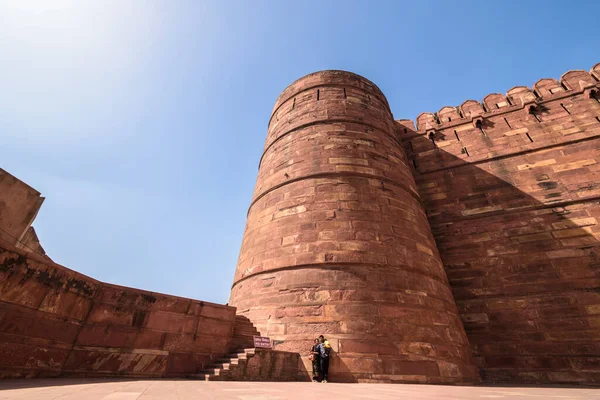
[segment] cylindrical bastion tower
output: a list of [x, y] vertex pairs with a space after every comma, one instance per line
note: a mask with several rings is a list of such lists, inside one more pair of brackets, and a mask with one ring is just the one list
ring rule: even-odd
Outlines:
[[299, 79], [283, 91], [273, 109], [253, 199], [251, 204], [229, 304], [251, 320], [262, 334], [273, 338], [275, 349], [298, 352], [303, 356], [301, 370], [308, 378], [311, 369], [308, 353], [315, 337], [322, 334], [331, 342], [333, 350], [330, 367], [330, 381], [363, 381], [448, 383], [468, 383], [479, 381], [478, 370], [473, 364], [467, 339], [406, 157], [396, 138], [393, 117], [385, 97], [376, 85], [361, 76], [343, 71], [320, 71]]

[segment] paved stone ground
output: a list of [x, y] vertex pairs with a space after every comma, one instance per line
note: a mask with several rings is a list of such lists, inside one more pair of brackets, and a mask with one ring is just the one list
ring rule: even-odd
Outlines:
[[221, 400], [304, 400], [311, 398], [322, 400], [335, 399], [370, 399], [395, 400], [400, 399], [415, 400], [452, 399], [450, 400], [494, 399], [559, 400], [600, 399], [600, 389], [569, 388], [493, 387], [465, 387], [422, 385], [307, 383], [291, 382], [287, 383], [267, 382], [208, 382], [184, 380], [107, 380], [42, 379], [36, 380], [0, 381], [0, 400], [49, 400], [53, 399], [72, 400]]

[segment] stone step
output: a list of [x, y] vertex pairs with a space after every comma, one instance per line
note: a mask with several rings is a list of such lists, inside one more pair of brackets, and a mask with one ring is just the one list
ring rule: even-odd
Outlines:
[[257, 335], [244, 335], [242, 336], [234, 336], [232, 337], [232, 341], [251, 341], [253, 344], [253, 336], [259, 336]]
[[246, 335], [255, 336], [259, 336], [258, 333], [260, 333], [256, 330], [254, 330], [246, 329], [245, 328], [241, 330], [234, 330], [234, 336], [239, 335], [248, 336]]
[[200, 373], [196, 374], [188, 375], [189, 380], [190, 379], [196, 380], [211, 381], [217, 381], [222, 380], [220, 376], [208, 374]]
[[234, 330], [241, 329], [251, 329], [256, 330], [256, 327], [252, 324], [235, 324], [234, 326]]
[[225, 356], [215, 361], [214, 365], [226, 363], [235, 364], [239, 363], [240, 360], [246, 360], [248, 356], [245, 355], [241, 356]]
[[241, 349], [237, 351], [228, 354], [223, 357], [223, 359], [243, 358], [248, 356], [249, 355], [254, 355], [255, 353], [255, 349], [253, 348], [251, 349]]
[[257, 335], [253, 335], [248, 334], [244, 335], [234, 335], [232, 338], [232, 340], [252, 340], [253, 342], [253, 336], [259, 336]]
[[[217, 363], [210, 367], [212, 368], [219, 369], [223, 371], [229, 371], [232, 365], [238, 365], [238, 362], [235, 363], [231, 362], [232, 360], [228, 362]], [[236, 361], [238, 360], [237, 358]]]
[[243, 352], [244, 353], [240, 352], [241, 353], [235, 353], [225, 356], [222, 358], [216, 361], [214, 365], [211, 365], [211, 369], [213, 366], [216, 367], [226, 363], [232, 365], [237, 365], [242, 361], [246, 361], [247, 359], [252, 357], [256, 353], [252, 352], [247, 352], [249, 353]]
[[251, 331], [251, 330], [237, 330], [233, 332], [233, 337], [240, 336], [260, 336], [256, 330]]
[[[239, 346], [230, 346], [230, 351], [232, 352], [239, 353], [243, 352], [243, 348], [247, 346], [241, 345], [237, 345]], [[225, 357], [229, 357], [229, 355], [228, 355]]]
[[253, 323], [249, 320], [236, 319], [235, 322], [237, 324], [248, 324], [252, 325]]
[[237, 338], [232, 338], [230, 343], [249, 343], [248, 346], [244, 346], [245, 349], [253, 349], [254, 347], [254, 341], [251, 337], [247, 336], [243, 337]]
[[232, 365], [237, 365], [241, 362], [242, 362], [246, 361], [249, 357], [245, 355], [244, 356], [234, 357], [225, 357], [215, 361], [214, 363], [210, 365], [210, 368], [219, 368], [223, 365], [225, 364]]
[[251, 324], [245, 325], [234, 324], [234, 331], [241, 330], [256, 330], [258, 329]]
[[235, 322], [234, 324], [234, 328], [238, 327], [249, 328], [247, 327], [254, 328], [254, 325], [251, 323], [245, 323]]
[[211, 367], [206, 369], [205, 369], [198, 372], [197, 374], [201, 375], [216, 376], [221, 376], [227, 374], [228, 371], [220, 368], [215, 368]]
[[232, 368], [236, 368], [240, 362], [244, 362], [249, 358], [255, 355], [255, 348], [244, 348], [237, 352], [228, 354], [221, 359], [217, 361], [209, 367], [194, 374], [187, 376], [191, 379], [210, 381], [215, 381], [222, 380], [223, 376], [227, 375]]
[[255, 327], [252, 323], [248, 322], [249, 323], [236, 321], [234, 324], [234, 329], [239, 327], [240, 328], [255, 328]]
[[189, 379], [200, 380], [204, 380], [208, 381], [210, 379], [208, 379], [210, 375], [209, 374], [198, 373], [196, 374], [187, 375]]
[[253, 347], [254, 342], [249, 340], [236, 340], [230, 342], [230, 347], [234, 347], [236, 349], [234, 350], [247, 348], [249, 347]]
[[246, 348], [253, 347], [254, 345], [254, 341], [250, 339], [240, 339], [236, 340], [231, 340], [230, 342], [230, 346], [233, 345], [235, 345], [242, 348]]
[[260, 333], [253, 324], [247, 317], [240, 315], [236, 315], [235, 320], [233, 335], [232, 339], [230, 343], [230, 349], [237, 349], [238, 352], [245, 351], [241, 349], [253, 348], [254, 343], [253, 336], [260, 336]]

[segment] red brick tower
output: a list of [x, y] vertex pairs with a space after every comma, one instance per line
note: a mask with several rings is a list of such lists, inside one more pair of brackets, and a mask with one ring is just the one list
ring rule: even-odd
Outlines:
[[262, 334], [274, 339], [275, 349], [301, 352], [308, 373], [310, 367], [306, 356], [313, 339], [320, 334], [325, 335], [334, 346], [329, 375], [332, 381], [388, 381], [446, 383], [475, 382], [479, 378], [446, 276], [406, 157], [396, 138], [393, 118], [385, 96], [373, 83], [355, 74], [341, 71], [323, 71], [308, 75], [296, 81], [280, 95], [273, 110], [232, 290], [230, 303], [255, 324]]

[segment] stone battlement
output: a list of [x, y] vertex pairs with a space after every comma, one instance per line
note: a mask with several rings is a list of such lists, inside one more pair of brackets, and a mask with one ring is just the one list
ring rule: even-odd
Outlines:
[[[545, 79], [538, 81], [532, 90], [522, 87], [511, 89], [508, 97], [496, 98], [501, 107], [487, 111], [488, 107], [472, 101], [465, 102], [450, 115], [447, 106], [437, 114], [425, 113], [419, 116], [417, 130], [411, 120], [398, 120], [396, 130], [412, 163], [416, 173], [426, 173], [458, 165], [482, 163], [520, 153], [527, 153], [558, 145], [590, 140], [600, 133], [598, 129], [599, 118], [597, 109], [600, 104], [598, 97], [600, 81], [596, 81], [600, 67], [598, 63], [589, 75], [586, 71], [569, 71], [561, 77], [562, 84], [555, 80]], [[519, 97], [514, 93], [518, 90]]]
[[492, 116], [511, 112], [529, 106], [555, 100], [585, 92], [589, 95], [595, 95], [600, 87], [600, 62], [588, 72], [581, 70], [570, 70], [561, 76], [560, 81], [548, 78], [541, 79], [535, 83], [531, 89], [525, 86], [516, 86], [509, 90], [505, 95], [494, 93], [488, 95], [480, 102], [473, 100], [467, 100], [458, 107], [444, 106], [437, 113], [425, 112], [421, 113], [416, 119], [416, 125], [410, 120], [399, 120], [401, 124], [422, 134], [437, 129], [445, 129]]

